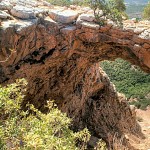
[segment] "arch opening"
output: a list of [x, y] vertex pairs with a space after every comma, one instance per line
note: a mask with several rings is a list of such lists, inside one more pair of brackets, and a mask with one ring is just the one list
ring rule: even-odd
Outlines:
[[104, 61], [100, 63], [100, 65], [107, 74], [109, 76], [111, 83], [112, 81], [115, 85], [118, 92], [124, 93], [127, 98], [127, 100], [130, 104], [134, 104], [137, 108], [146, 109], [146, 107], [150, 105], [150, 96], [149, 98], [150, 92], [150, 76], [149, 74], [144, 72], [137, 66], [133, 65], [128, 62], [121, 59], [117, 59], [114, 61]]

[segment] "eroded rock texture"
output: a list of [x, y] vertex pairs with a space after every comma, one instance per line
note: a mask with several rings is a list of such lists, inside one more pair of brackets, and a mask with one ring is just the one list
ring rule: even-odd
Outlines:
[[[140, 66], [145, 72], [150, 72], [150, 29], [149, 22], [140, 23], [128, 22], [124, 22], [124, 29], [120, 29], [114, 26], [112, 22], [108, 22], [108, 24], [102, 27], [95, 23], [92, 12], [89, 8], [77, 8], [72, 6], [69, 8], [55, 7], [43, 2], [36, 3], [33, 10], [31, 7], [27, 13], [25, 8], [22, 10], [19, 6], [19, 17], [16, 4], [10, 2], [10, 8], [0, 9], [10, 14], [6, 17], [1, 18], [0, 41], [0, 83], [5, 84], [13, 82], [19, 78], [26, 78], [28, 82], [28, 89], [26, 98], [24, 104], [28, 101], [32, 103], [38, 108], [43, 111], [46, 100], [53, 99], [55, 100], [61, 110], [73, 118], [73, 127], [76, 131], [86, 127], [90, 130], [93, 136], [106, 140], [109, 148], [113, 148], [114, 140], [119, 143], [121, 138], [126, 135], [131, 135], [141, 137], [140, 128], [136, 121], [134, 111], [131, 111], [125, 99], [122, 95], [118, 95], [113, 84], [110, 82], [108, 77], [99, 66], [99, 62], [105, 60], [114, 60], [117, 58], [122, 58], [132, 63], [132, 64]], [[134, 149], [124, 137], [121, 146], [122, 150], [126, 146], [131, 147], [128, 149]], [[22, 7], [27, 7], [29, 6], [22, 1], [18, 1], [18, 5], [27, 5]], [[36, 6], [38, 8], [34, 10]]]

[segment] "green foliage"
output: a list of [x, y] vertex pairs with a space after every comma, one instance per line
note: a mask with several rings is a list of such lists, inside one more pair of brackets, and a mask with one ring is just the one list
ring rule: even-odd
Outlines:
[[53, 5], [63, 6], [67, 6], [71, 4], [71, 1], [69, 0], [46, 0], [49, 2]]
[[101, 64], [102, 67], [106, 72], [110, 78], [111, 81], [115, 84], [118, 91], [125, 94], [128, 99], [131, 98], [136, 98], [140, 101], [136, 102], [133, 104], [138, 103], [135, 105], [139, 105], [140, 104], [139, 108], [144, 108], [148, 105], [150, 105], [150, 98], [145, 96], [150, 93], [150, 75], [142, 72], [138, 67], [134, 66], [133, 66], [129, 63], [120, 59], [115, 60], [117, 61], [111, 62], [105, 61], [102, 63]]
[[54, 5], [63, 6], [75, 5], [84, 6], [88, 6], [90, 2], [90, 0], [83, 0], [85, 1], [79, 0], [46, 0], [49, 2]]
[[[43, 114], [32, 105], [31, 104], [27, 104], [28, 111], [21, 110], [21, 103], [22, 103], [26, 89], [27, 82], [23, 79], [21, 80], [17, 80], [16, 83], [9, 85], [5, 87], [0, 87], [0, 150], [9, 150], [13, 149], [18, 150], [71, 150], [82, 150], [86, 149], [87, 143], [90, 137], [90, 133], [86, 128], [79, 132], [73, 132], [69, 127], [71, 124], [71, 120], [65, 114], [60, 111], [52, 101], [48, 101], [46, 107], [48, 107], [50, 111], [46, 114]], [[105, 146], [103, 141], [101, 146]]]
[[[126, 8], [123, 0], [107, 0], [109, 1], [103, 0], [95, 0], [91, 2], [91, 7], [93, 8], [95, 16], [97, 20], [100, 24], [100, 25], [104, 25], [106, 20], [109, 19], [116, 23], [117, 25], [122, 26], [122, 17], [124, 14], [124, 12]], [[101, 14], [101, 9], [104, 12], [102, 13]]]
[[144, 110], [147, 106], [150, 106], [150, 99], [143, 98], [145, 99], [141, 99], [138, 101], [134, 101], [129, 104], [131, 104], [136, 106], [136, 107]]
[[[49, 2], [54, 5], [63, 6], [75, 5], [86, 6], [90, 6], [94, 11], [95, 16], [97, 21], [100, 25], [104, 25], [106, 20], [109, 19], [110, 19], [116, 23], [118, 25], [122, 26], [122, 16], [127, 16], [124, 11], [126, 10], [125, 3], [124, 5], [124, 0], [107, 0], [109, 1], [101, 0], [83, 0], [85, 1], [79, 0], [46, 0]], [[101, 10], [103, 11], [103, 15], [102, 16]]]
[[143, 18], [146, 19], [150, 20], [150, 1], [148, 4], [144, 9], [143, 14]]
[[111, 4], [113, 4], [113, 7], [119, 11], [120, 12], [124, 12], [126, 10], [126, 6], [125, 5], [124, 0], [110, 0]]
[[72, 3], [70, 4], [81, 6], [89, 6], [90, 5], [90, 1], [92, 0], [72, 0]]
[[[32, 149], [41, 150], [53, 150], [51, 149], [60, 150], [66, 150], [71, 149], [75, 150], [80, 149], [86, 149], [87, 142], [90, 136], [89, 131], [85, 129], [79, 132], [75, 133], [71, 130], [69, 128], [71, 121], [68, 117], [59, 110], [57, 108], [52, 102], [48, 102], [49, 113], [45, 114], [42, 113], [36, 109], [35, 109], [33, 105], [28, 105], [28, 109], [26, 112], [20, 109], [22, 101], [24, 97], [23, 92], [25, 91], [25, 87], [26, 83], [25, 80], [18, 80], [17, 83], [12, 84], [6, 87], [0, 87], [0, 144], [0, 150], [8, 150], [12, 149], [19, 150], [34, 150]], [[33, 112], [31, 115], [28, 111]], [[76, 146], [80, 141], [80, 145]]]
[[106, 143], [101, 139], [100, 139], [97, 144], [97, 146], [93, 149], [96, 150], [107, 150]]

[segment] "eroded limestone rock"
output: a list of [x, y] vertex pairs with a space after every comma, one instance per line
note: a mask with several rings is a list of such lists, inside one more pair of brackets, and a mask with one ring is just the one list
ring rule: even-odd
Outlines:
[[8, 1], [4, 1], [4, 0], [0, 2], [0, 10], [8, 10], [12, 9], [13, 5]]
[[32, 8], [28, 8], [23, 6], [16, 6], [11, 9], [11, 13], [12, 15], [21, 19], [31, 19], [35, 18], [35, 14], [33, 9]]
[[[122, 58], [140, 67], [146, 72], [150, 72], [150, 56], [149, 45], [150, 41], [149, 34], [149, 23], [142, 23], [143, 31], [135, 32], [139, 25], [132, 22], [124, 22], [125, 26], [124, 29], [120, 29], [111, 25], [100, 26], [91, 20], [85, 13], [90, 10], [85, 9], [84, 17], [79, 17], [81, 22], [77, 23], [78, 13], [75, 12], [63, 7], [58, 9], [52, 14], [45, 13], [45, 17], [41, 17], [35, 16], [35, 9], [44, 9], [41, 2], [41, 7], [38, 3], [38, 8], [23, 10], [28, 6], [20, 4], [21, 8], [20, 14], [14, 15], [16, 13], [12, 13], [12, 15], [17, 17], [12, 20], [2, 20], [0, 31], [0, 82], [2, 85], [13, 82], [18, 78], [26, 78], [28, 82], [28, 89], [26, 94], [26, 98], [23, 104], [24, 105], [28, 102], [32, 103], [39, 109], [44, 112], [45, 110], [44, 106], [49, 99], [54, 99], [62, 111], [67, 113], [73, 120], [74, 129], [77, 130], [87, 127], [96, 138], [104, 138], [111, 149], [113, 146], [113, 139], [117, 132], [117, 140], [119, 141], [122, 136], [129, 134], [140, 137], [140, 128], [136, 121], [135, 114], [129, 107], [124, 96], [118, 95], [114, 85], [110, 82], [108, 77], [100, 67], [98, 62], [105, 60], [113, 60], [117, 58]], [[121, 146], [127, 146], [131, 149], [133, 149], [125, 137]], [[52, 8], [51, 6], [47, 8], [52, 13], [56, 7]], [[19, 15], [19, 18], [27, 19], [29, 20], [22, 20], [17, 18]], [[66, 13], [72, 11], [71, 15]], [[15, 11], [18, 13], [19, 7]], [[33, 17], [37, 17], [34, 19], [29, 19]], [[129, 31], [130, 24], [132, 27]], [[16, 5], [13, 9], [17, 7]]]
[[11, 16], [7, 13], [3, 11], [0, 11], [0, 19], [4, 19], [11, 18]]
[[57, 10], [53, 10], [49, 12], [50, 17], [56, 21], [62, 23], [66, 24], [71, 23], [74, 21], [75, 21], [75, 20], [78, 16], [78, 12], [71, 10], [65, 10], [61, 11]]
[[80, 17], [80, 20], [91, 22], [94, 22], [95, 21], [95, 17], [94, 14], [82, 14], [78, 17]]

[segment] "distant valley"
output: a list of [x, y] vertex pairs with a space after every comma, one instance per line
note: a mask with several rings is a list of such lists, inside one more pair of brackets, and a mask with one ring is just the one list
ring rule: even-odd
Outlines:
[[147, 4], [149, 0], [125, 0], [125, 3], [130, 4], [141, 4], [139, 5]]
[[129, 18], [140, 18], [141, 20], [142, 16], [142, 13], [144, 9], [144, 8], [148, 2], [150, 2], [149, 0], [125, 0], [126, 6], [127, 10], [126, 8], [126, 13], [128, 14]]

